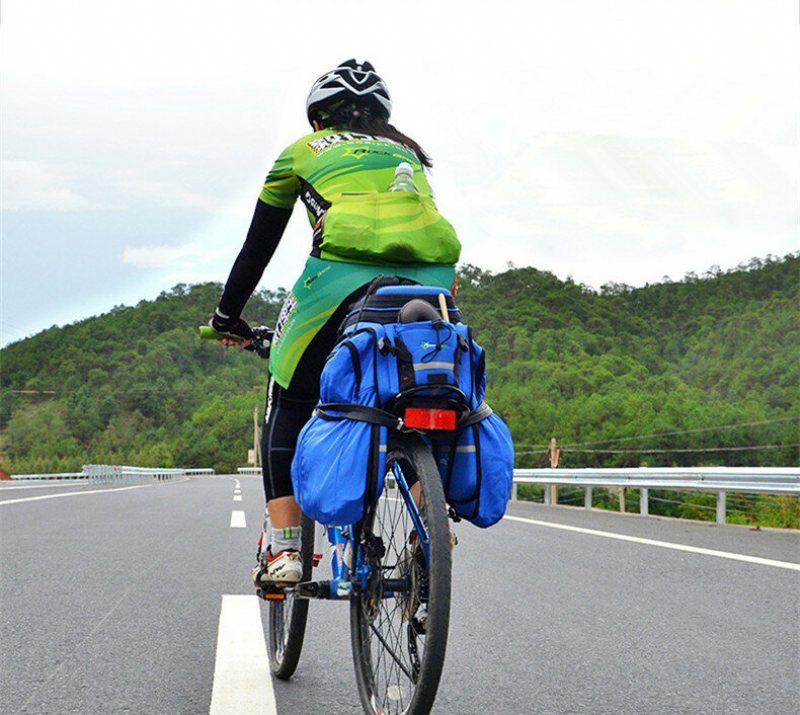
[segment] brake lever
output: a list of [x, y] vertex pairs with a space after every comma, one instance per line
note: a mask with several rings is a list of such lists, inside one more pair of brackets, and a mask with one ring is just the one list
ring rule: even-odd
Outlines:
[[244, 348], [250, 351], [256, 352], [261, 358], [265, 359], [269, 358], [271, 342], [273, 334], [273, 330], [262, 328], [254, 328], [250, 345]]

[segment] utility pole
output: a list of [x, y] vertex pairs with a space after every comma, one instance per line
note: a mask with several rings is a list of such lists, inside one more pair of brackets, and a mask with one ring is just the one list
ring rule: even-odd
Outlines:
[[560, 454], [557, 441], [555, 437], [552, 437], [549, 443], [548, 450], [550, 454], [550, 464], [551, 468], [555, 468], [558, 466], [558, 462]]

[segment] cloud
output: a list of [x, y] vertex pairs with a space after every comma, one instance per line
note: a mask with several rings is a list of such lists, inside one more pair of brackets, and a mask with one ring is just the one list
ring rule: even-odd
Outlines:
[[151, 245], [147, 246], [134, 247], [126, 246], [123, 252], [123, 262], [138, 268], [162, 268], [170, 266], [187, 254], [187, 247], [163, 245]]
[[206, 187], [206, 192], [194, 191], [187, 187], [185, 178], [179, 176], [180, 172], [169, 166], [173, 175], [168, 179], [158, 179], [151, 176], [130, 177], [119, 182], [116, 187], [120, 196], [124, 196], [126, 201], [144, 202], [149, 206], [155, 206], [165, 208], [189, 209], [193, 211], [207, 213], [216, 213], [224, 209], [224, 203]]
[[0, 161], [0, 177], [2, 181], [2, 210], [6, 212], [32, 212], [37, 211], [66, 212], [91, 210], [100, 207], [66, 184], [72, 179], [65, 172], [43, 161], [4, 160]]
[[182, 245], [155, 244], [125, 247], [122, 254], [122, 263], [144, 269], [163, 269], [171, 271], [183, 282], [194, 280], [220, 280], [219, 274], [213, 271], [209, 272], [208, 267], [222, 265], [229, 270], [228, 260], [232, 261], [235, 255], [231, 256], [231, 252], [212, 244], [208, 244], [204, 241], [193, 241]]
[[442, 210], [454, 219], [464, 245], [463, 260], [492, 270], [503, 270], [507, 262], [540, 267], [597, 286], [612, 280], [638, 285], [658, 280], [666, 273], [678, 278], [691, 270], [701, 272], [715, 263], [727, 268], [766, 251], [785, 253], [796, 249], [797, 218], [794, 199], [800, 186], [800, 171], [790, 159], [796, 156], [794, 146], [679, 140], [641, 136], [613, 136], [568, 133], [539, 136], [510, 161], [494, 165], [490, 182], [482, 174], [459, 173], [457, 192], [450, 183], [455, 177], [444, 174], [440, 193]]
[[178, 272], [171, 277], [172, 281], [180, 283], [186, 283], [190, 284], [212, 282], [224, 283], [228, 277], [227, 272], [221, 271], [216, 272], [210, 271], [188, 271], [184, 272]]

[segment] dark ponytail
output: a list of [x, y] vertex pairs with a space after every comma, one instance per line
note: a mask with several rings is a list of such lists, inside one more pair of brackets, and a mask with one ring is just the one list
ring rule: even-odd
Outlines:
[[429, 168], [433, 165], [432, 159], [417, 142], [401, 132], [395, 127], [383, 116], [376, 116], [371, 106], [357, 106], [350, 104], [338, 109], [323, 120], [326, 127], [334, 127], [356, 132], [369, 133], [395, 141], [405, 146], [413, 151], [422, 165]]

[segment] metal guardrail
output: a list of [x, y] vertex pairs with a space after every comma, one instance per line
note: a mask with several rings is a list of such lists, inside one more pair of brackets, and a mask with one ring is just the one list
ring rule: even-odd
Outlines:
[[262, 467], [239, 467], [237, 471], [240, 474], [262, 474]]
[[84, 465], [83, 471], [51, 474], [20, 474], [12, 475], [13, 480], [39, 480], [76, 479], [89, 480], [96, 483], [103, 483], [156, 480], [163, 481], [178, 477], [193, 475], [211, 475], [215, 473], [213, 469], [208, 468], [203, 469], [162, 468], [138, 467], [119, 465]]
[[551, 486], [562, 485], [585, 487], [584, 505], [587, 510], [592, 508], [592, 487], [635, 488], [640, 489], [640, 514], [649, 515], [649, 489], [709, 491], [717, 493], [716, 520], [723, 525], [726, 521], [726, 492], [786, 494], [800, 496], [800, 467], [692, 467], [682, 468], [555, 469], [514, 469], [514, 483], [512, 499], [516, 500], [518, 484], [540, 484], [545, 486], [544, 495], [545, 504], [552, 504]]
[[18, 474], [10, 475], [12, 480], [51, 480], [74, 479], [86, 479], [87, 475], [82, 472], [67, 472], [63, 473], [50, 473]]

